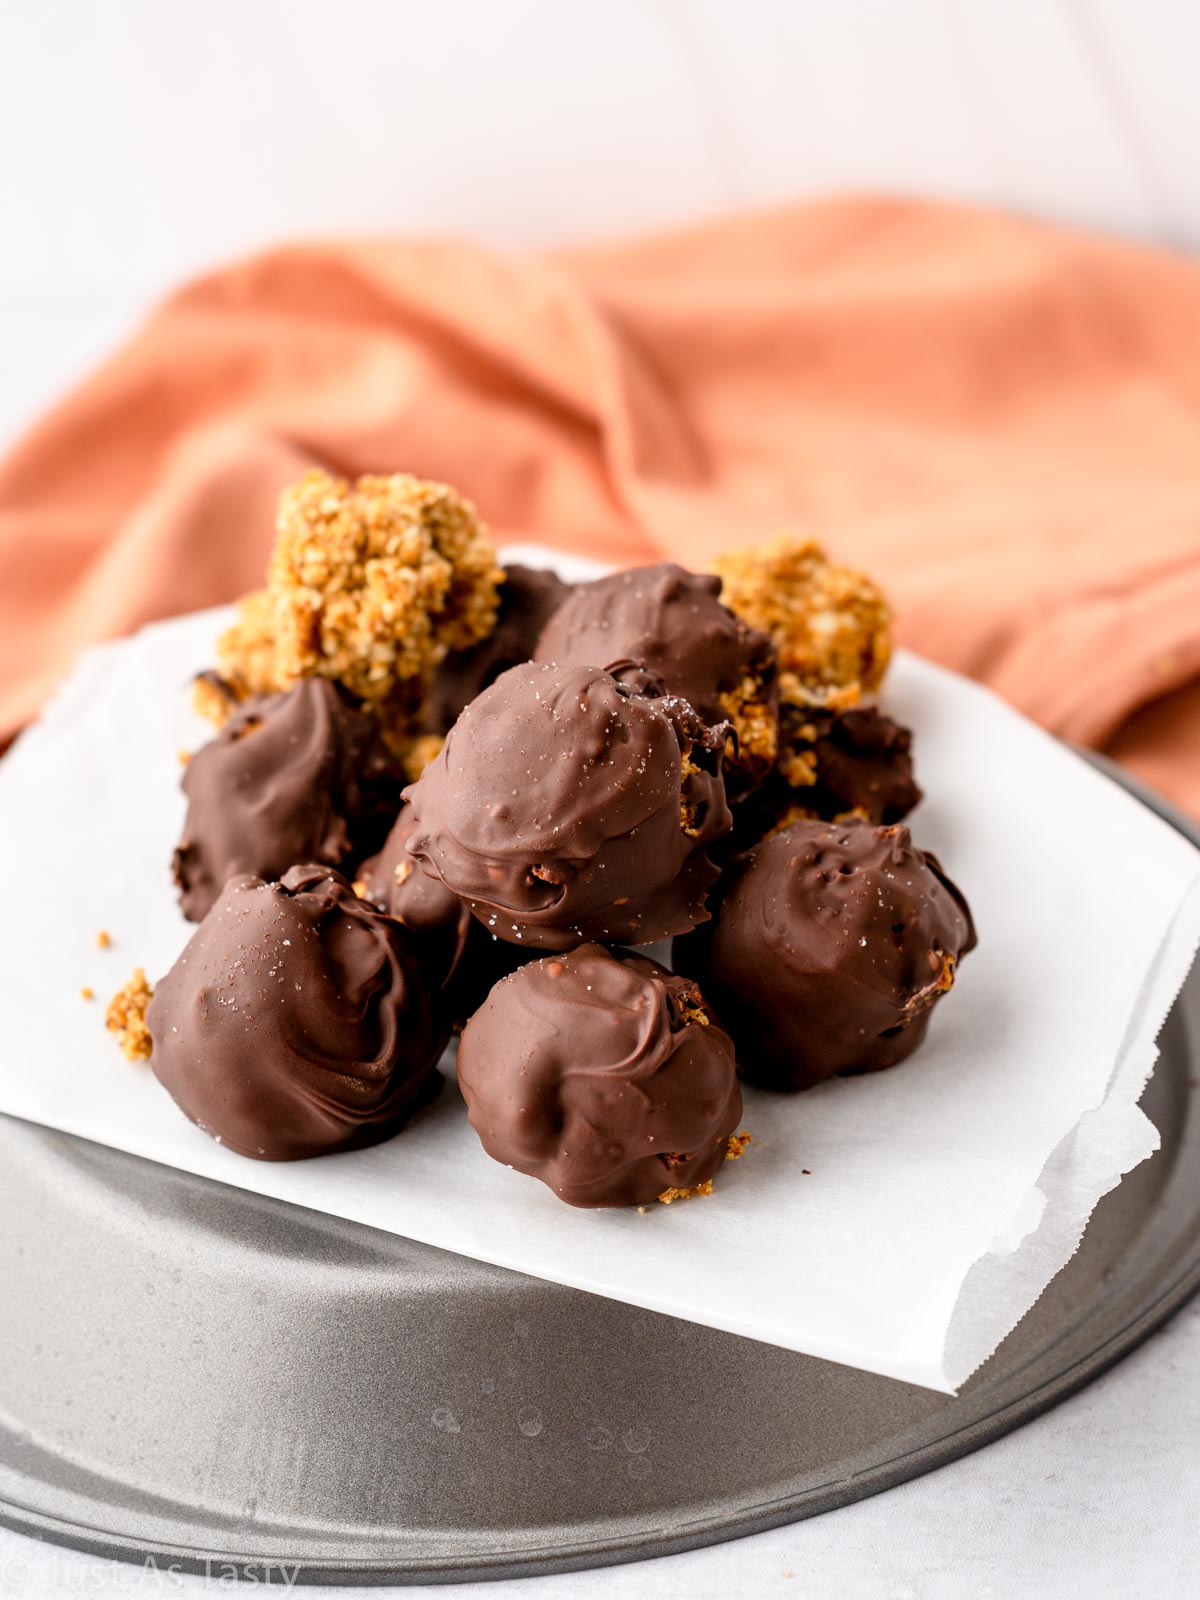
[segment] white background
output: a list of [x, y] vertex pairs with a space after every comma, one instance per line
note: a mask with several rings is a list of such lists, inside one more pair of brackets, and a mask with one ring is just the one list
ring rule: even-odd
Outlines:
[[[297, 232], [448, 230], [512, 249], [573, 242], [851, 186], [975, 199], [1193, 249], [1200, 245], [1200, 11], [1196, 0], [335, 0], [5, 0], [0, 22], [0, 441], [120, 334], [143, 305], [182, 274]], [[882, 1600], [1196, 1594], [1200, 1516], [1200, 1310], [1194, 1307], [1106, 1379], [1021, 1433], [924, 1480], [808, 1524], [662, 1564], [477, 1591], [480, 1596], [667, 1597], [878, 1597]], [[82, 1561], [0, 1533], [0, 1598], [17, 1600], [78, 1594], [172, 1593], [132, 1569]]]
[[136, 308], [184, 274], [293, 233], [414, 229], [458, 232], [510, 249], [575, 242], [851, 186], [976, 199], [1186, 246], [1200, 245], [1200, 6], [1192, 0], [29, 0], [0, 4], [0, 366], [21, 374], [6, 387], [0, 424], [14, 425], [122, 328]]

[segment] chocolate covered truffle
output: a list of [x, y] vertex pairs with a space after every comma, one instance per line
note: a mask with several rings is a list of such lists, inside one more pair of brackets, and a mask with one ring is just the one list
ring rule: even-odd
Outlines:
[[442, 1085], [436, 1065], [447, 1036], [403, 928], [355, 896], [349, 884], [333, 871], [315, 865], [292, 867], [277, 885], [245, 874], [231, 880], [167, 976], [158, 984], [146, 1015], [155, 1074], [188, 1117], [207, 1133], [241, 1154], [264, 1160], [293, 1160], [377, 1142], [396, 1132]]
[[300, 861], [340, 867], [379, 847], [399, 806], [405, 776], [383, 744], [377, 720], [352, 706], [330, 681], [308, 678], [283, 694], [250, 701], [237, 710], [217, 735], [190, 759], [182, 783], [189, 802], [181, 843], [174, 854], [174, 873], [184, 914], [192, 921], [202, 920], [231, 876], [247, 873], [274, 880]]
[[692, 573], [674, 563], [622, 571], [577, 587], [550, 619], [538, 641], [534, 659], [558, 664], [606, 667], [623, 660], [637, 662], [661, 679], [670, 693], [683, 697], [707, 722], [729, 721], [738, 738], [726, 770], [732, 793], [738, 794], [764, 777], [775, 759], [777, 730], [774, 651], [767, 635], [753, 628], [720, 602], [721, 580], [715, 576]]
[[[807, 796], [795, 787], [797, 802], [806, 803], [823, 819], [852, 813], [873, 824], [890, 824], [901, 821], [921, 800], [921, 791], [914, 779], [911, 732], [874, 706], [864, 705], [845, 710], [815, 709], [804, 714], [788, 753], [797, 760], [811, 748], [812, 793]], [[785, 776], [791, 776], [784, 762]]]
[[891, 1066], [909, 1056], [923, 1040], [934, 1005], [954, 982], [957, 962], [976, 942], [966, 901], [932, 855], [917, 850], [905, 826], [877, 827], [855, 820], [837, 824], [802, 820], [748, 851], [710, 926], [675, 945], [675, 964], [696, 978], [736, 1042], [741, 1070], [748, 1079], [770, 1089], [804, 1089], [839, 1073], [867, 1071]]
[[803, 817], [837, 820], [852, 816], [878, 825], [899, 822], [921, 801], [922, 793], [914, 778], [911, 732], [870, 704], [843, 711], [818, 707], [783, 707], [781, 718], [781, 750], [775, 771], [737, 814], [737, 843], [751, 844], [780, 826]]
[[465, 706], [505, 671], [530, 660], [545, 625], [571, 592], [571, 586], [552, 571], [514, 564], [508, 567], [499, 594], [499, 608], [495, 626], [481, 642], [466, 650], [450, 653], [436, 670], [426, 696], [423, 721], [426, 734], [446, 735]]
[[502, 940], [562, 951], [589, 940], [640, 945], [686, 931], [707, 918], [706, 895], [718, 873], [706, 850], [732, 827], [721, 773], [728, 726], [710, 726], [678, 697], [646, 694], [596, 668], [530, 664], [512, 669], [464, 709], [437, 758], [405, 793], [417, 818], [407, 846], [411, 854], [469, 904], [475, 915]]
[[476, 925], [466, 904], [436, 877], [423, 871], [418, 861], [409, 853], [408, 842], [416, 821], [411, 806], [404, 804], [380, 852], [361, 866], [355, 888], [372, 904], [414, 932], [414, 946], [432, 977], [439, 985], [449, 981], [463, 955], [470, 930]]
[[720, 1168], [743, 1111], [731, 1040], [714, 1018], [695, 983], [671, 973], [647, 958], [587, 944], [569, 953], [533, 961], [499, 983], [465, 1029], [459, 1046], [458, 1077], [472, 1125], [492, 1158], [546, 1183], [564, 1202], [583, 1207], [642, 1205], [671, 1192], [706, 1184]]

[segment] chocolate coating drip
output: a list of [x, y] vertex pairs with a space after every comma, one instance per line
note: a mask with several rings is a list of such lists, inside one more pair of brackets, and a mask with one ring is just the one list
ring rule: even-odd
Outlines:
[[243, 873], [274, 881], [299, 861], [340, 867], [379, 847], [399, 806], [404, 776], [382, 743], [377, 720], [352, 706], [330, 681], [306, 678], [285, 693], [250, 701], [235, 712], [214, 739], [200, 749], [189, 762], [182, 785], [189, 802], [182, 839], [174, 858], [174, 873], [185, 917], [196, 922], [205, 916], [230, 878]]
[[375, 906], [414, 932], [414, 945], [436, 984], [448, 982], [464, 953], [469, 931], [475, 925], [468, 906], [439, 880], [426, 872], [408, 850], [408, 841], [416, 822], [412, 807], [403, 805], [381, 851], [362, 865], [359, 873], [362, 894]]
[[405, 793], [417, 819], [407, 845], [411, 854], [468, 904], [484, 925], [502, 939], [560, 951], [589, 940], [638, 945], [685, 931], [706, 919], [705, 896], [718, 875], [706, 847], [732, 827], [721, 774], [727, 727], [706, 725], [682, 699], [641, 695], [595, 668], [529, 664], [509, 670], [464, 710], [436, 760]]
[[147, 1012], [154, 1072], [185, 1114], [206, 1132], [242, 1155], [265, 1160], [294, 1160], [371, 1143], [389, 1137], [439, 1092], [442, 1081], [435, 1067], [447, 1036], [402, 928], [357, 898], [341, 876], [317, 865], [292, 867], [277, 885], [246, 875], [232, 879], [167, 976], [159, 983]]
[[801, 1090], [835, 1074], [886, 1068], [910, 1056], [924, 1037], [934, 1004], [953, 983], [957, 961], [976, 944], [968, 904], [933, 856], [916, 849], [905, 827], [876, 828], [863, 822], [799, 821], [747, 853], [710, 926], [674, 945], [675, 965], [696, 977], [737, 1044], [740, 1066], [746, 1078], [768, 1088]]
[[619, 660], [638, 662], [662, 679], [668, 691], [685, 699], [708, 721], [719, 721], [727, 714], [721, 703], [721, 693], [737, 688], [747, 676], [759, 677], [773, 672], [773, 651], [768, 638], [742, 621], [720, 602], [721, 580], [713, 575], [694, 574], [671, 562], [656, 566], [628, 569], [576, 587], [548, 622], [537, 643], [534, 660], [566, 666], [606, 667]]
[[737, 1129], [742, 1110], [731, 1039], [713, 1019], [696, 986], [646, 958], [587, 944], [566, 955], [533, 961], [499, 983], [465, 1029], [459, 1046], [458, 1077], [472, 1124], [492, 1158], [542, 1181], [570, 1205], [589, 1207], [645, 1204], [672, 1186], [689, 1187], [709, 1180], [721, 1166], [729, 1136]]
[[492, 632], [473, 648], [449, 654], [437, 669], [427, 695], [422, 725], [427, 733], [442, 735], [448, 732], [465, 706], [506, 670], [530, 660], [542, 629], [573, 589], [552, 571], [514, 564], [506, 569], [505, 579], [500, 591], [497, 621]]

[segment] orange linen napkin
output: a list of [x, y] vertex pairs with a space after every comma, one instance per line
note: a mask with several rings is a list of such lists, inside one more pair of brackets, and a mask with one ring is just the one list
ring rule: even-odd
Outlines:
[[896, 601], [902, 643], [983, 680], [1061, 736], [1109, 748], [1197, 812], [1200, 808], [1200, 268], [1179, 259], [981, 211], [905, 201], [854, 198], [735, 220], [651, 240], [535, 261], [513, 261], [459, 243], [378, 241], [285, 247], [211, 275], [173, 295], [122, 351], [57, 407], [0, 463], [0, 736], [32, 716], [83, 644], [168, 614], [226, 599], [258, 583], [269, 546], [276, 492], [313, 460], [346, 474], [402, 469], [452, 482], [475, 500], [500, 540], [535, 539], [623, 563], [667, 553], [698, 566], [716, 549], [794, 529], [876, 575]]

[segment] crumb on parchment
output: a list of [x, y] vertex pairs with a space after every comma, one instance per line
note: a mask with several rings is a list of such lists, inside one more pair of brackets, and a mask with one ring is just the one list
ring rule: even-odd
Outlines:
[[105, 1015], [105, 1024], [129, 1061], [149, 1061], [151, 1054], [151, 1041], [145, 1018], [153, 992], [143, 968], [139, 967], [134, 970], [132, 977], [118, 990], [109, 1003]]
[[[713, 1192], [713, 1180], [709, 1179], [699, 1184], [689, 1187], [668, 1187], [657, 1196], [657, 1201], [668, 1206], [678, 1200], [684, 1200], [699, 1196], [710, 1196]], [[727, 1141], [724, 1159], [727, 1161], [739, 1159], [752, 1141], [752, 1135], [745, 1129], [738, 1133], [730, 1136]], [[639, 1207], [639, 1211], [644, 1213], [645, 1208]]]
[[95, 936], [95, 945], [98, 950], [108, 950], [111, 946], [112, 942], [110, 933], [105, 929], [99, 929]]
[[90, 985], [84, 985], [79, 992], [82, 999], [89, 1002], [95, 999], [95, 991]]
[[658, 1201], [665, 1205], [669, 1205], [678, 1200], [683, 1200], [700, 1196], [710, 1196], [713, 1192], [713, 1181], [709, 1179], [697, 1185], [690, 1187], [670, 1187], [661, 1192], [657, 1197]]

